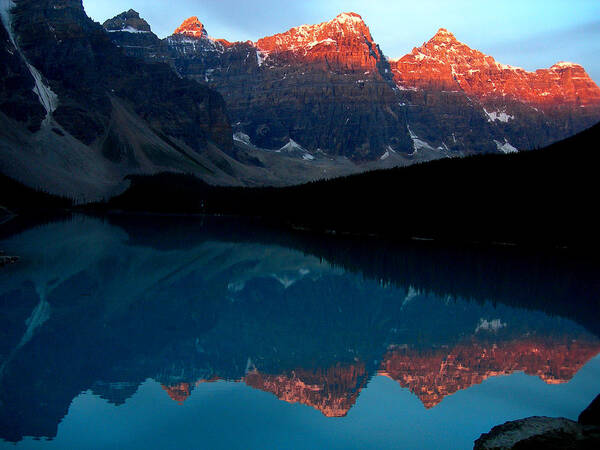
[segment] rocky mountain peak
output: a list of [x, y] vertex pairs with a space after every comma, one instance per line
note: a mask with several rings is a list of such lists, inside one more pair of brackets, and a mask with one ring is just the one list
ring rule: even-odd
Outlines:
[[363, 19], [359, 14], [352, 12], [347, 12], [349, 13], [344, 12], [335, 17], [329, 24], [333, 24], [336, 23], [342, 26], [349, 28], [355, 29], [359, 28], [366, 27], [366, 25]]
[[460, 42], [456, 38], [453, 33], [449, 32], [446, 28], [440, 28], [434, 37], [428, 42], [433, 43], [451, 44]]
[[378, 61], [382, 60], [382, 55], [372, 37], [369, 28], [364, 22], [361, 16], [355, 13], [342, 13], [330, 21], [312, 25], [304, 25], [290, 29], [286, 32], [263, 38], [255, 44], [258, 49], [268, 54], [286, 54], [291, 57], [309, 62], [326, 62], [333, 67], [345, 70], [366, 70], [375, 68]]
[[198, 17], [194, 16], [187, 19], [175, 30], [174, 34], [180, 34], [192, 37], [200, 38], [209, 36], [202, 22], [199, 21]]
[[[398, 60], [391, 60], [392, 68], [396, 82], [401, 88], [420, 89], [440, 89], [450, 91], [463, 91], [485, 103], [507, 98], [539, 107], [548, 108], [565, 105], [585, 106], [600, 105], [600, 90], [579, 64], [560, 62], [548, 69], [540, 69], [534, 72], [528, 72], [521, 68], [499, 63], [492, 57], [472, 48], [456, 39], [448, 30], [441, 28], [432, 39]], [[492, 115], [492, 122], [497, 119]]]
[[291, 29], [286, 32], [258, 40], [257, 45], [261, 50], [272, 51], [310, 50], [320, 44], [333, 45], [338, 45], [353, 39], [365, 40], [374, 45], [369, 29], [360, 16], [354, 13], [342, 13], [331, 21], [313, 25], [303, 25]]
[[585, 71], [585, 69], [580, 65], [575, 63], [569, 62], [558, 62], [551, 67], [552, 70], [559, 71], [570, 70], [581, 71]]
[[124, 12], [105, 22], [102, 26], [109, 32], [117, 31], [134, 32], [151, 32], [151, 26], [143, 19], [142, 19], [137, 11], [131, 9], [128, 11]]

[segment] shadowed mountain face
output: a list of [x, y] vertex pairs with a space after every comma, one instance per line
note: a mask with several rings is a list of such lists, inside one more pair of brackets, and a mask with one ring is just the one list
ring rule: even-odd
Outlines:
[[[413, 253], [409, 248], [370, 249], [368, 255], [337, 241], [320, 241], [274, 233], [228, 220], [110, 219], [115, 222], [81, 217], [6, 234], [0, 240], [1, 248], [22, 258], [18, 264], [0, 271], [0, 343], [0, 437], [17, 442], [25, 436], [54, 437], [74, 398], [88, 390], [116, 405], [124, 404], [149, 377], [164, 386], [163, 394], [182, 404], [201, 384], [222, 380], [240, 382], [290, 403], [309, 405], [328, 417], [345, 417], [376, 375], [387, 375], [411, 391], [430, 409], [445, 397], [490, 378], [522, 371], [550, 383], [567, 383], [600, 349], [600, 340], [586, 329], [595, 322], [577, 314], [578, 308], [587, 308], [589, 319], [598, 289], [578, 264], [523, 260], [517, 255], [503, 263], [503, 256]], [[484, 267], [491, 259], [498, 264], [497, 277], [480, 278], [477, 286], [468, 269]], [[542, 281], [551, 273], [554, 285]], [[400, 258], [392, 264], [389, 256]]]
[[[304, 162], [271, 156], [232, 158], [233, 146], [232, 131], [221, 95], [203, 83], [181, 78], [168, 64], [128, 56], [110, 40], [120, 34], [136, 36], [130, 47], [140, 48], [155, 37], [135, 12], [125, 13], [107, 24], [108, 31], [87, 17], [80, 0], [18, 0], [1, 2], [0, 51], [3, 63], [0, 69], [0, 172], [31, 187], [80, 201], [95, 200], [112, 196], [127, 187], [124, 177], [131, 174], [152, 174], [163, 171], [192, 173], [213, 184], [240, 185], [295, 183], [323, 176], [320, 163], [308, 168]], [[352, 173], [354, 169], [346, 164], [341, 173]]]
[[185, 20], [173, 35], [161, 41], [155, 36], [151, 39], [136, 32], [112, 32], [113, 21], [106, 22], [112, 38], [127, 53], [153, 60], [167, 61], [183, 76], [207, 83], [221, 93], [225, 99], [238, 141], [278, 151], [292, 141], [310, 154], [344, 155], [356, 161], [382, 160], [391, 166], [447, 157], [483, 153], [505, 153], [542, 147], [583, 130], [600, 121], [600, 90], [581, 66], [571, 63], [558, 63], [550, 68], [531, 72], [496, 62], [493, 58], [469, 47], [445, 29], [440, 29], [431, 40], [399, 59], [386, 59], [360, 15], [344, 12], [330, 21], [314, 25], [304, 25], [252, 42], [231, 42], [210, 37], [204, 24], [195, 16]]

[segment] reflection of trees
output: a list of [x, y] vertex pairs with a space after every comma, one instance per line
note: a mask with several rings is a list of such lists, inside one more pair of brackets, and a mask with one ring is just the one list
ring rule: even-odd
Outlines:
[[[600, 280], [598, 263], [590, 257], [580, 257], [558, 251], [528, 251], [511, 248], [457, 247], [432, 243], [395, 243], [374, 239], [333, 237], [303, 233], [291, 233], [262, 226], [254, 222], [214, 218], [172, 220], [165, 218], [152, 223], [153, 231], [159, 230], [162, 235], [173, 233], [173, 239], [160, 245], [177, 245], [179, 236], [199, 236], [236, 242], [255, 242], [270, 245], [281, 245], [316, 257], [332, 266], [378, 282], [402, 288], [413, 287], [419, 291], [443, 297], [461, 298], [481, 302], [488, 301], [541, 311], [575, 319], [600, 336]], [[149, 232], [138, 234], [139, 227], [148, 229], [137, 219], [112, 218], [142, 245], [159, 245], [154, 234]], [[202, 235], [196, 232], [202, 228]]]

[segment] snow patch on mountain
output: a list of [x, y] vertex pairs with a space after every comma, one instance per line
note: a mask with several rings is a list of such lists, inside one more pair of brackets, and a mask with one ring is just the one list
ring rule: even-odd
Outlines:
[[318, 45], [323, 44], [337, 44], [337, 41], [334, 40], [330, 38], [329, 38], [318, 41], [314, 41], [307, 44], [306, 47], [309, 50]]
[[578, 64], [570, 62], [559, 62], [552, 66], [552, 69], [560, 69], [577, 68], [581, 68], [582, 66]]
[[259, 67], [261, 67], [268, 56], [268, 53], [260, 51], [261, 50], [256, 50], [257, 63]]
[[119, 30], [105, 30], [110, 33], [121, 32], [125, 32], [135, 34], [149, 34], [152, 32], [148, 31], [138, 30], [130, 26], [128, 26], [124, 28]]
[[252, 145], [250, 137], [246, 134], [241, 132], [235, 132], [233, 136], [234, 141], [236, 141], [247, 144], [248, 145]]
[[499, 150], [506, 154], [513, 153], [517, 153], [519, 150], [513, 146], [505, 139], [504, 143], [499, 142], [501, 141], [494, 140], [495, 143], [498, 149]]
[[216, 40], [205, 35], [193, 36], [186, 34], [175, 34], [168, 37], [167, 40], [168, 44], [173, 47], [179, 47], [180, 51], [185, 55], [190, 54], [194, 54], [200, 51], [207, 52], [211, 52], [224, 53], [225, 49], [223, 45]]
[[484, 107], [484, 111], [488, 118], [488, 122], [494, 122], [499, 121], [504, 123], [508, 123], [510, 120], [514, 120], [515, 118], [514, 116], [510, 115], [503, 111], [493, 111], [491, 112], [487, 111]]
[[44, 107], [47, 113], [46, 120], [49, 118], [50, 114], [55, 111], [58, 103], [58, 97], [43, 80], [42, 75], [33, 65], [29, 63], [27, 59], [23, 54], [18, 46], [12, 30], [12, 21], [11, 10], [16, 6], [12, 0], [0, 0], [0, 15], [3, 23], [9, 35], [11, 41], [25, 62], [35, 82], [33, 90], [38, 97], [41, 103]]
[[503, 70], [507, 70], [515, 72], [526, 72], [523, 68], [515, 66], [513, 66], [497, 62], [496, 61], [496, 65], [499, 69]]
[[481, 318], [475, 330], [475, 333], [478, 333], [482, 331], [491, 332], [497, 333], [501, 328], [507, 328], [507, 324], [502, 322], [501, 319], [494, 319], [489, 321], [486, 319]]
[[308, 52], [318, 45], [335, 45], [339, 44], [338, 40], [345, 40], [350, 37], [360, 40], [366, 39], [372, 41], [369, 30], [363, 20], [358, 14], [352, 13], [342, 13], [329, 22], [325, 22], [313, 25], [303, 25], [292, 28], [286, 32], [261, 39], [253, 45], [262, 50], [287, 51], [295, 52], [302, 51]]
[[408, 131], [412, 140], [413, 140], [413, 155], [417, 153], [418, 151], [423, 149], [430, 150], [435, 150], [430, 144], [425, 141], [421, 139], [411, 130], [410, 126], [407, 125]]
[[44, 83], [42, 76], [38, 70], [34, 66], [27, 62], [26, 63], [28, 68], [35, 81], [35, 86], [33, 90], [37, 95], [41, 103], [45, 108], [47, 113], [47, 117], [56, 110], [58, 103], [58, 97], [51, 89], [48, 85]]
[[306, 150], [299, 144], [292, 139], [290, 138], [288, 143], [276, 152], [288, 152], [292, 151], [297, 150], [304, 152], [306, 152]]

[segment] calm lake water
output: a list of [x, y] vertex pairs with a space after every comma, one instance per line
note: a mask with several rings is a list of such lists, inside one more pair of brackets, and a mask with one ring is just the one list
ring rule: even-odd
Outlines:
[[599, 287], [595, 268], [546, 256], [525, 256], [506, 249], [497, 251], [437, 249], [430, 245], [397, 246], [275, 233], [232, 220], [143, 217], [94, 218], [79, 216], [44, 225], [0, 229], [0, 250], [22, 257], [18, 264], [0, 269], [0, 448], [54, 449], [383, 448], [470, 449], [478, 437], [500, 423], [534, 415], [576, 417], [600, 391]]

